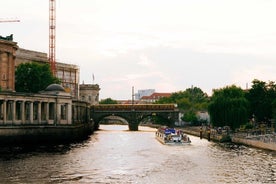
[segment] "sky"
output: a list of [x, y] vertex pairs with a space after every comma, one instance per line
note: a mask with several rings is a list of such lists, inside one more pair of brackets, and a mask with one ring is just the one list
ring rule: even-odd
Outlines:
[[[191, 87], [198, 87], [211, 96], [213, 90], [234, 84], [242, 88], [250, 87], [253, 80], [257, 79], [267, 82], [276, 80], [276, 26], [275, 22], [276, 14], [276, 1], [270, 0], [115, 0], [56, 0], [56, 61], [78, 65], [80, 69], [80, 83], [93, 83], [93, 74], [95, 78], [95, 83], [100, 85], [100, 99], [110, 98], [120, 100], [132, 98], [132, 86], [136, 92], [140, 89], [154, 89], [158, 92], [179, 92]], [[12, 34], [19, 47], [32, 50], [48, 53], [49, 33], [49, 0], [10, 0], [1, 2], [0, 11], [0, 19], [20, 19], [21, 23], [0, 23], [0, 35], [5, 36]]]

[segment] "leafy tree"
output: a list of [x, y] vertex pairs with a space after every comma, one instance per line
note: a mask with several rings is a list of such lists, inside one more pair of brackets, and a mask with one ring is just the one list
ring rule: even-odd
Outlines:
[[15, 72], [15, 87], [16, 91], [21, 92], [27, 92], [36, 93], [39, 91], [43, 90], [49, 85], [55, 83], [60, 83], [59, 79], [53, 76], [51, 72], [50, 67], [48, 64], [28, 63], [23, 63], [18, 66]]
[[250, 104], [250, 108], [249, 109], [250, 115], [254, 114], [257, 121], [261, 121], [266, 122], [273, 117], [273, 111], [274, 103], [273, 103], [276, 98], [276, 86], [274, 82], [270, 81], [267, 84], [266, 82], [255, 79], [252, 82], [252, 86], [251, 88], [246, 95], [246, 97], [248, 100]]
[[198, 121], [196, 114], [194, 111], [189, 111], [186, 113], [185, 114], [181, 119], [186, 122], [190, 122], [194, 123]]
[[151, 116], [151, 121], [155, 124], [163, 125], [170, 126], [170, 122], [168, 121], [169, 120], [160, 116]]
[[98, 103], [101, 104], [117, 104], [117, 101], [110, 98], [107, 98], [102, 100]]
[[[276, 97], [272, 102], [272, 117], [275, 121], [276, 117]], [[276, 133], [276, 125], [274, 122], [274, 128]]]
[[249, 104], [246, 98], [245, 97], [245, 93], [241, 88], [237, 87], [234, 85], [220, 89], [214, 90], [211, 99], [208, 109], [210, 115], [211, 123], [215, 126], [229, 126], [233, 129], [237, 128], [241, 125], [246, 123], [248, 119], [248, 108]]
[[207, 110], [208, 104], [209, 99], [207, 94], [203, 92], [200, 88], [196, 87], [191, 87], [193, 88], [189, 88], [184, 91], [177, 92], [172, 94], [170, 97], [166, 97], [162, 98], [155, 103], [157, 103], [161, 104], [168, 103], [175, 103], [177, 104], [179, 109], [186, 111], [188, 111], [192, 109], [197, 111], [198, 110]]
[[184, 115], [181, 119], [184, 121], [189, 122], [194, 122], [198, 121], [197, 119], [196, 112], [198, 111], [207, 110], [209, 101], [209, 98], [207, 94], [203, 92], [200, 88], [196, 87], [191, 87], [193, 88], [189, 88], [184, 91], [182, 91], [174, 93], [169, 97], [162, 98], [158, 101], [155, 103], [175, 103], [177, 104], [179, 109], [183, 111], [184, 111]]

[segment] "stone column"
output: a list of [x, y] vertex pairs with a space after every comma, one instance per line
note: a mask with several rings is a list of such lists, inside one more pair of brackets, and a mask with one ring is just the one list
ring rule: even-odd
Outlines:
[[11, 104], [12, 102], [12, 107], [11, 105], [12, 109], [11, 108], [12, 111], [12, 123], [15, 123], [16, 121], [16, 101], [12, 101]]
[[49, 122], [48, 123], [49, 120], [49, 103], [46, 103], [46, 119], [47, 125]]
[[22, 101], [20, 109], [21, 109], [21, 123], [24, 124], [25, 122], [25, 103], [26, 102]]
[[56, 122], [54, 123], [59, 124], [60, 123], [61, 117], [61, 106], [58, 102], [56, 105], [56, 112], [55, 110], [56, 114]]
[[67, 110], [66, 108], [67, 115], [67, 122], [68, 124], [72, 124], [72, 104], [66, 104], [66, 105]]
[[3, 102], [3, 119], [4, 125], [6, 123], [7, 119], [7, 102], [5, 99]]
[[38, 110], [37, 114], [38, 112], [37, 116], [37, 120], [40, 125], [41, 121], [41, 102], [37, 102], [38, 104]]
[[9, 81], [8, 86], [9, 84], [8, 88], [13, 91], [15, 90], [15, 59], [14, 55], [10, 53], [9, 55], [8, 53], [9, 67], [8, 76], [7, 76]]
[[30, 102], [30, 123], [33, 123], [33, 102]]

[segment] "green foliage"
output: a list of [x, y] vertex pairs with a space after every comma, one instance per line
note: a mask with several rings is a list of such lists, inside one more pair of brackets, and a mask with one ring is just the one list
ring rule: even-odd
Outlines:
[[0, 93], [2, 90], [1, 85], [0, 87]]
[[211, 99], [208, 109], [210, 116], [211, 122], [214, 126], [218, 126], [220, 127], [225, 126], [229, 126], [233, 129], [237, 128], [241, 125], [246, 123], [248, 119], [248, 102], [246, 98], [245, 97], [245, 93], [241, 88], [237, 87], [234, 85], [220, 89], [214, 90]]
[[272, 117], [275, 121], [276, 119], [276, 97], [272, 102]]
[[273, 103], [276, 98], [276, 87], [275, 83], [270, 81], [268, 83], [255, 79], [252, 82], [252, 86], [251, 88], [246, 95], [246, 97], [250, 103], [250, 107], [249, 110], [251, 115], [253, 115], [254, 114], [257, 121], [263, 121], [265, 122], [273, 117], [273, 109], [275, 109], [274, 103]]
[[245, 129], [249, 130], [247, 129], [252, 129], [253, 127], [253, 125], [249, 123], [248, 122], [245, 126]]
[[175, 103], [177, 104], [179, 109], [186, 111], [190, 111], [191, 110], [195, 111], [200, 110], [207, 110], [209, 99], [208, 100], [208, 95], [201, 90], [200, 88], [196, 87], [191, 87], [193, 88], [189, 88], [184, 91], [182, 91], [174, 93], [169, 97], [162, 98], [155, 103], [159, 104], [170, 103]]
[[20, 64], [17, 68], [15, 72], [15, 88], [17, 92], [27, 92], [36, 93], [39, 91], [43, 90], [49, 85], [55, 83], [60, 83], [59, 79], [53, 76], [51, 72], [50, 67], [48, 64], [28, 63], [23, 63], [25, 64]]
[[155, 103], [176, 103], [178, 107], [180, 110], [184, 111], [184, 116], [181, 118], [183, 121], [190, 122], [194, 123], [198, 121], [196, 114], [197, 111], [203, 111], [207, 110], [209, 102], [209, 99], [207, 94], [203, 92], [200, 88], [196, 87], [191, 87], [193, 88], [189, 88], [184, 91], [182, 91], [174, 93], [169, 97], [162, 98], [158, 101]]
[[189, 111], [185, 113], [185, 114], [181, 119], [186, 122], [192, 122], [193, 123], [198, 121], [196, 114], [194, 111]]
[[101, 104], [117, 104], [117, 101], [110, 98], [107, 98], [102, 100], [98, 103]]
[[168, 121], [169, 120], [160, 116], [151, 116], [151, 119], [154, 124], [156, 124], [170, 126], [170, 122]]

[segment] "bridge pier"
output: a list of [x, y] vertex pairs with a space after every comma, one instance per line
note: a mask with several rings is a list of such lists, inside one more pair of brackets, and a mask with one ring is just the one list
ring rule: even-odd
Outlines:
[[140, 124], [134, 123], [130, 123], [129, 121], [128, 126], [130, 131], [138, 131], [138, 125]]

